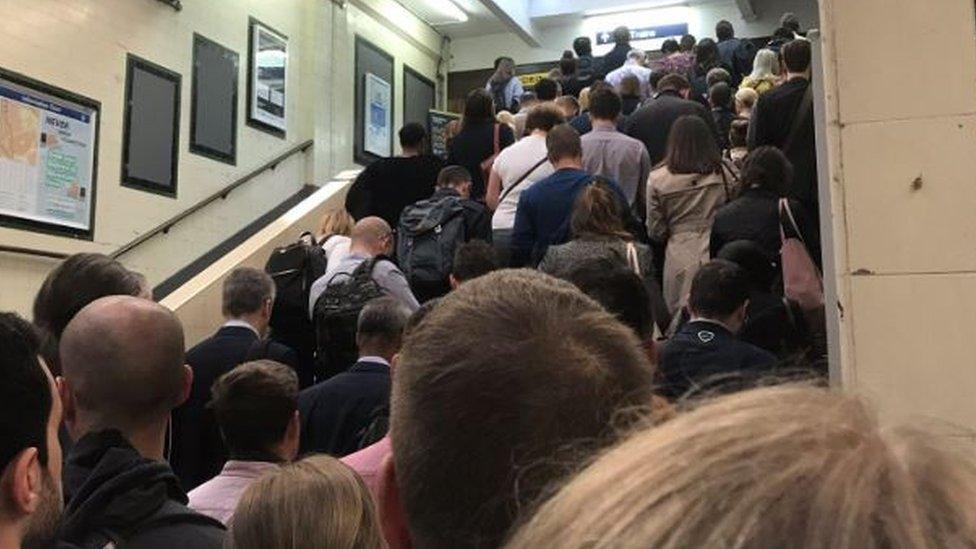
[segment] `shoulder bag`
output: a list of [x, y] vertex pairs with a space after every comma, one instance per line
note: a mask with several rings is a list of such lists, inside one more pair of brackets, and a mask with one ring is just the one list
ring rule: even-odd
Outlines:
[[493, 129], [493, 154], [489, 157], [480, 163], [480, 168], [482, 173], [483, 181], [487, 185], [494, 162], [500, 153], [500, 124], [495, 123]]
[[[782, 198], [779, 203], [781, 243], [781, 260], [783, 272], [784, 292], [786, 297], [797, 302], [803, 311], [811, 311], [823, 307], [824, 301], [822, 276], [811, 257], [799, 228], [791, 210], [788, 199]], [[788, 235], [783, 225], [785, 221], [792, 234]]]
[[533, 173], [546, 162], [548, 161], [548, 156], [535, 164], [512, 184], [511, 186], [504, 190], [499, 198], [499, 204], [513, 191]]

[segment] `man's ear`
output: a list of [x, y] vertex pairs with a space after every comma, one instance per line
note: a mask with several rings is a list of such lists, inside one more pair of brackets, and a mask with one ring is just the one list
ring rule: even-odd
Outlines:
[[12, 511], [18, 515], [29, 515], [35, 512], [39, 505], [42, 497], [43, 468], [40, 464], [37, 447], [31, 447], [23, 450], [15, 456], [9, 464], [0, 481], [0, 485], [12, 507]]
[[184, 365], [183, 385], [179, 399], [175, 406], [179, 406], [187, 401], [190, 395], [192, 388], [194, 374], [192, 368], [188, 365]]
[[461, 281], [456, 278], [453, 274], [449, 274], [449, 282], [451, 290], [455, 290], [461, 285]]
[[268, 298], [264, 304], [264, 316], [269, 319], [271, 318], [273, 309], [274, 302], [274, 298]]
[[77, 419], [77, 410], [69, 382], [62, 376], [55, 377], [56, 388], [62, 404], [62, 421], [67, 427], [72, 439], [76, 440], [79, 438], [75, 432]]

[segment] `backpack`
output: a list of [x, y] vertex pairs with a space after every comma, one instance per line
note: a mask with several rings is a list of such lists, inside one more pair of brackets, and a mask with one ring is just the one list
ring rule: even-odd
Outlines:
[[398, 224], [397, 261], [411, 286], [436, 284], [446, 282], [452, 272], [454, 255], [457, 248], [466, 241], [466, 233], [463, 204], [458, 196], [448, 196], [420, 201], [404, 209]]
[[276, 289], [276, 295], [270, 320], [271, 338], [291, 348], [297, 352], [303, 364], [311, 364], [315, 348], [312, 324], [308, 317], [309, 292], [313, 283], [326, 273], [327, 259], [324, 251], [311, 234], [307, 232], [302, 234], [300, 240], [290, 245], [274, 248], [265, 266], [265, 271], [273, 278]]
[[739, 81], [752, 73], [754, 60], [758, 51], [756, 46], [752, 41], [748, 40], [740, 39], [738, 44], [732, 56], [733, 68], [735, 72], [739, 75]]
[[338, 273], [334, 276], [349, 275], [348, 279], [341, 283], [334, 284], [330, 283], [314, 305], [314, 334], [316, 341], [316, 363], [321, 376], [319, 382], [346, 370], [355, 363], [358, 357], [356, 338], [358, 316], [368, 302], [386, 294], [372, 276], [375, 266], [381, 261], [389, 261], [384, 256], [378, 256], [363, 261], [352, 273]]

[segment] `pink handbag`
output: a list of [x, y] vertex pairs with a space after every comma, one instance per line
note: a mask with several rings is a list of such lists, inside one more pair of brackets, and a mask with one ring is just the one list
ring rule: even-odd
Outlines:
[[[809, 311], [818, 309], [824, 306], [823, 285], [822, 276], [811, 257], [789, 205], [788, 199], [783, 198], [779, 202], [781, 242], [782, 240], [781, 256], [785, 297], [797, 302], [804, 311]], [[796, 236], [787, 237], [783, 227], [784, 213], [785, 217]]]

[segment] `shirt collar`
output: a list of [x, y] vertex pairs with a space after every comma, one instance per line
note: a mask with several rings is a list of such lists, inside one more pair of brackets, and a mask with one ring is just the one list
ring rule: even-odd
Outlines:
[[253, 326], [249, 323], [243, 320], [237, 319], [230, 319], [223, 324], [221, 328], [228, 327], [237, 327], [246, 328], [250, 330], [256, 334], [260, 338], [261, 336], [258, 330]]
[[592, 127], [592, 131], [597, 132], [616, 132], [617, 130], [616, 125], [612, 122], [607, 122], [600, 120], [594, 120], [591, 118]]
[[358, 359], [359, 362], [364, 362], [380, 364], [385, 366], [390, 367], [389, 362], [385, 359], [381, 357], [377, 356], [363, 356]]
[[221, 474], [227, 476], [250, 477], [256, 477], [261, 475], [265, 472], [279, 467], [277, 463], [262, 461], [228, 460], [222, 469]]

